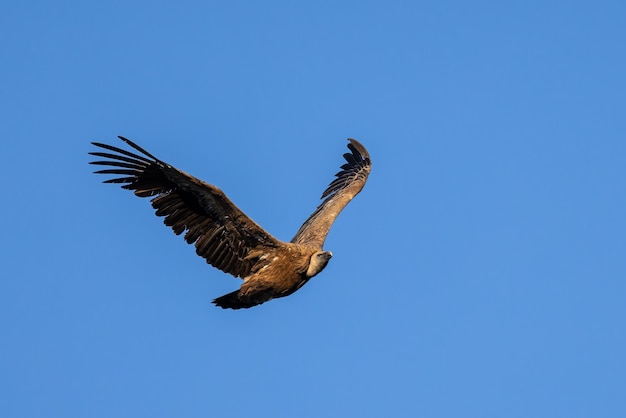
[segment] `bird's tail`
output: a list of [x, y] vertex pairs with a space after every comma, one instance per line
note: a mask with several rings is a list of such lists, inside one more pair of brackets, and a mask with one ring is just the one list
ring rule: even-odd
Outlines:
[[260, 292], [248, 294], [242, 294], [241, 288], [239, 290], [232, 292], [217, 298], [211, 302], [224, 309], [236, 309], [249, 308], [263, 303], [273, 298], [269, 292]]
[[250, 306], [243, 306], [239, 298], [239, 290], [232, 292], [217, 298], [211, 302], [222, 308], [226, 309], [230, 308], [231, 309], [235, 309], [246, 308]]

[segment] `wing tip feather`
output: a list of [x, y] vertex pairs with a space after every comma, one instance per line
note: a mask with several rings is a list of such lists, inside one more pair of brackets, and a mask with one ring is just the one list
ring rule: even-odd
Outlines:
[[369, 160], [370, 158], [369, 154], [367, 150], [363, 145], [362, 143], [357, 140], [353, 138], [349, 138], [347, 139], [350, 143], [347, 147], [354, 153], [355, 150], [362, 156], [366, 159]]

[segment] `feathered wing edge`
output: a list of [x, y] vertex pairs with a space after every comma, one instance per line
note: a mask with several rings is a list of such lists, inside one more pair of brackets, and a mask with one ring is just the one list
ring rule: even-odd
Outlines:
[[110, 145], [94, 142], [93, 145], [111, 152], [92, 152], [88, 154], [105, 159], [89, 163], [96, 165], [113, 167], [95, 171], [96, 174], [109, 174], [122, 176], [106, 180], [103, 182], [121, 184], [122, 188], [133, 191], [138, 197], [149, 197], [154, 196], [151, 202], [158, 216], [164, 217], [164, 223], [178, 235], [186, 231], [184, 238], [187, 243], [195, 245], [197, 254], [215, 267], [236, 277], [245, 277], [260, 266], [263, 249], [279, 245], [279, 241], [272, 236], [237, 208], [220, 189], [185, 173], [158, 159], [131, 141], [120, 136], [120, 139], [143, 155], [139, 155]]
[[324, 200], [304, 223], [291, 241], [294, 243], [315, 245], [321, 248], [330, 229], [337, 216], [345, 207], [364, 187], [371, 169], [371, 162], [369, 154], [365, 147], [357, 140], [349, 138], [348, 148], [352, 152], [343, 154], [346, 163], [341, 166], [341, 170], [335, 175], [336, 179], [332, 181], [321, 197]]

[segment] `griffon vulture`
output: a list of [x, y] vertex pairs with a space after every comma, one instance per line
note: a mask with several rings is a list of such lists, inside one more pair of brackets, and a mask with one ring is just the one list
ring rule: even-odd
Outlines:
[[323, 244], [331, 226], [340, 212], [362, 189], [369, 175], [371, 164], [369, 155], [364, 146], [354, 139], [349, 139], [348, 147], [351, 152], [343, 155], [346, 161], [321, 197], [323, 201], [301, 227], [290, 242], [284, 242], [274, 237], [245, 214], [217, 187], [202, 181], [158, 159], [131, 141], [120, 136], [121, 140], [141, 154], [137, 154], [107, 144], [92, 142], [96, 147], [113, 152], [89, 152], [94, 156], [104, 158], [89, 164], [112, 167], [94, 172], [98, 174], [109, 174], [122, 176], [103, 181], [106, 183], [121, 183], [124, 189], [131, 190], [139, 197], [152, 197], [151, 202], [157, 216], [164, 216], [164, 223], [178, 235], [184, 233], [185, 242], [195, 245], [197, 254], [205, 259], [208, 263], [224, 272], [243, 279], [240, 289], [215, 299], [213, 303], [223, 308], [239, 309], [252, 307], [273, 299], [290, 295], [300, 288], [310, 279], [324, 269], [332, 256], [332, 252], [323, 250]]

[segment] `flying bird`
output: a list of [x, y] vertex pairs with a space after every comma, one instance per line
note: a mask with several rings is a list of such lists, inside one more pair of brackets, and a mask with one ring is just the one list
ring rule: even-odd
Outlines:
[[178, 235], [183, 234], [186, 242], [195, 245], [196, 253], [217, 269], [243, 279], [243, 283], [239, 289], [215, 299], [213, 303], [219, 307], [236, 309], [253, 307], [273, 299], [291, 295], [324, 269], [332, 256], [332, 252], [323, 250], [324, 241], [335, 219], [344, 208], [364, 187], [371, 168], [371, 160], [365, 147], [354, 139], [347, 139], [350, 152], [343, 155], [346, 162], [320, 198], [324, 200], [303, 224], [290, 242], [281, 241], [270, 234], [239, 209], [219, 188], [196, 178], [160, 160], [128, 139], [118, 136], [121, 140], [138, 152], [138, 154], [113, 146], [96, 142], [91, 144], [110, 152], [89, 152], [94, 156], [104, 158], [89, 164], [111, 167], [94, 173], [121, 176], [109, 179], [103, 182], [121, 184], [123, 189], [132, 190], [137, 197], [152, 197], [151, 202], [157, 216], [164, 217], [164, 223]]

